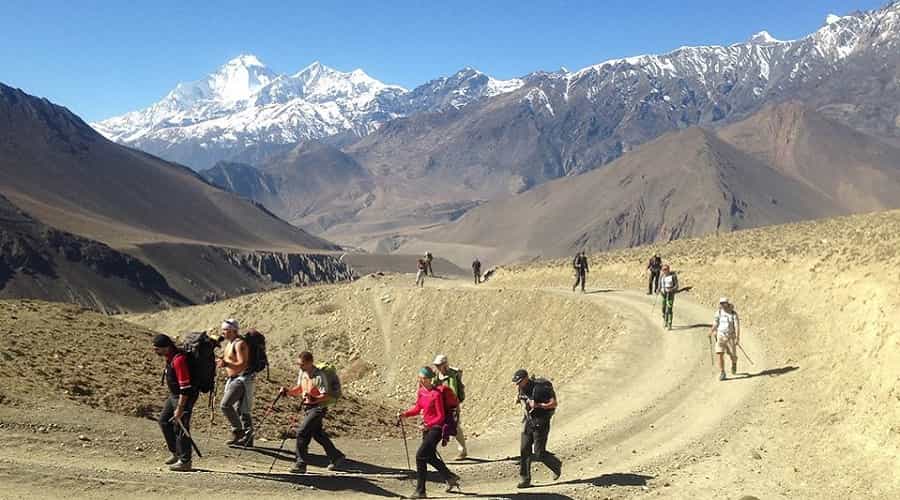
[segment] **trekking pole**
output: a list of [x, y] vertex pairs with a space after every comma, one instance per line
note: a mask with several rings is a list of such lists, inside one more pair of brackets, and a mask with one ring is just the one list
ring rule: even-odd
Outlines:
[[[285, 435], [278, 450], [273, 457], [273, 461], [269, 468], [268, 472], [271, 473], [277, 460], [278, 459], [288, 437], [286, 432]], [[295, 413], [291, 418], [288, 429], [288, 431], [293, 428], [297, 418]]]
[[709, 345], [711, 360], [711, 366], [715, 366], [715, 358], [713, 342], [712, 336], [708, 336]]
[[746, 352], [740, 344], [738, 344], [738, 347], [747, 359], [750, 364], [753, 365], [755, 364], [753, 362], [747, 354]]
[[198, 457], [203, 458], [202, 454], [201, 452], [192, 438], [189, 432], [186, 428], [182, 422], [180, 418], [175, 418], [171, 419], [176, 422], [184, 435], [186, 436], [191, 446], [198, 456]]
[[405, 430], [405, 426], [402, 417], [398, 417], [398, 424], [401, 429], [401, 432], [403, 440], [407, 465], [409, 473], [408, 477], [412, 477], [413, 472], [411, 467], [411, 463], [409, 453], [407, 441], [407, 436]]
[[[251, 430], [251, 436], [257, 435], [261, 435], [259, 431], [266, 418], [271, 414], [280, 398], [281, 398], [283, 393], [279, 392], [275, 399], [271, 403], [255, 428]], [[239, 451], [238, 458], [240, 458], [243, 450], [246, 449], [246, 446]]]

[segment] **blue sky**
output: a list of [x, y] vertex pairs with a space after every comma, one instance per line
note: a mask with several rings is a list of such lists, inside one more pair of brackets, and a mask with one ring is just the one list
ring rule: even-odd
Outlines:
[[500, 78], [519, 76], [535, 70], [576, 69], [611, 58], [667, 51], [682, 45], [735, 43], [765, 29], [781, 40], [800, 37], [820, 27], [828, 13], [842, 14], [881, 7], [888, 0], [803, 0], [559, 1], [402, 1], [342, 2], [198, 1], [34, 1], [4, 0], [0, 13], [0, 81], [62, 104], [91, 121], [147, 106], [167, 93], [177, 82], [200, 79], [237, 54], [253, 53], [276, 72], [295, 72], [315, 60], [344, 71], [360, 67], [375, 78], [409, 87], [469, 65]]

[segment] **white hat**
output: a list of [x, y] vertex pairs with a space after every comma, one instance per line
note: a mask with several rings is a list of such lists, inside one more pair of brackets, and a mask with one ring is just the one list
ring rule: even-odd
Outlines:
[[719, 304], [721, 304], [730, 303], [728, 298], [726, 297], [721, 297], [719, 300]]
[[448, 357], [444, 354], [439, 354], [434, 358], [433, 365], [439, 366], [444, 364], [448, 362]]
[[235, 330], [235, 331], [239, 330], [239, 325], [236, 319], [229, 318], [223, 321], [221, 325], [221, 330]]

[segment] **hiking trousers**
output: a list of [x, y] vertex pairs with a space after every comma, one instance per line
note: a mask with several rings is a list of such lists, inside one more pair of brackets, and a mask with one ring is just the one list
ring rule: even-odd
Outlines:
[[521, 436], [520, 457], [520, 476], [523, 481], [531, 482], [531, 462], [535, 460], [541, 462], [551, 470], [555, 475], [561, 471], [561, 461], [553, 454], [546, 450], [550, 427], [550, 418], [532, 418], [525, 421]]
[[297, 429], [296, 447], [297, 451], [296, 463], [299, 465], [305, 465], [309, 459], [309, 444], [313, 439], [322, 446], [329, 460], [333, 463], [343, 455], [336, 447], [324, 430], [323, 420], [327, 411], [325, 407], [316, 406], [306, 407], [304, 417]]
[[576, 269], [576, 280], [573, 286], [573, 291], [580, 285], [581, 287], [581, 291], [584, 292], [586, 283], [586, 271], [580, 269]]
[[426, 272], [425, 270], [420, 270], [417, 272], [416, 279], [416, 286], [423, 287], [424, 285], [425, 280]]
[[[158, 419], [158, 422], [164, 436], [169, 451], [183, 462], [191, 462], [192, 456], [192, 450], [189, 438], [184, 433], [176, 422], [171, 421], [175, 413], [179, 400], [179, 395], [170, 395], [165, 401], [163, 410]], [[190, 425], [193, 408], [199, 395], [193, 395], [188, 398], [181, 420], [184, 427], [190, 433]]]
[[664, 326], [671, 326], [673, 318], [673, 311], [675, 294], [674, 290], [670, 292], [662, 292], [662, 310], [664, 322]]
[[255, 379], [254, 375], [243, 374], [226, 380], [223, 397], [220, 406], [222, 412], [228, 420], [233, 433], [252, 433], [252, 417], [251, 413], [254, 394]]
[[648, 294], [658, 293], [659, 289], [659, 280], [660, 270], [651, 270], [650, 275], [648, 286]]
[[416, 453], [416, 474], [417, 480], [416, 493], [426, 493], [427, 464], [431, 464], [436, 469], [445, 482], [453, 475], [444, 462], [437, 454], [437, 447], [442, 439], [442, 428], [437, 426], [428, 429], [423, 432], [422, 442]]

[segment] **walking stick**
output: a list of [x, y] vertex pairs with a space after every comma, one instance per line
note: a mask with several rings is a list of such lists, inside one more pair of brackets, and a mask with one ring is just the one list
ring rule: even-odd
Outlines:
[[708, 336], [711, 359], [711, 365], [715, 367], [715, 356], [713, 342], [712, 336]]
[[[282, 393], [280, 391], [276, 397], [269, 406], [257, 425], [251, 431], [251, 436], [257, 435], [261, 435], [259, 431], [268, 416], [271, 414], [280, 398], [282, 397]], [[246, 446], [239, 451], [238, 458], [240, 458], [243, 450], [247, 448]]]
[[[271, 473], [278, 458], [284, 446], [287, 439], [287, 433], [286, 433], [276, 454], [274, 455], [272, 464], [270, 466], [268, 472]], [[296, 415], [292, 415], [288, 429], [289, 430], [293, 427], [297, 419]]]
[[191, 446], [198, 456], [198, 457], [203, 458], [202, 454], [201, 452], [192, 438], [189, 432], [184, 425], [180, 419], [181, 418], [175, 418], [171, 419], [176, 422], [183, 433], [187, 438]]
[[746, 352], [740, 344], [737, 344], [740, 350], [744, 355], [747, 359], [750, 364], [753, 365], [755, 364], [753, 362], [747, 354]]
[[405, 430], [405, 426], [403, 422], [402, 417], [398, 417], [398, 425], [400, 426], [403, 440], [407, 465], [409, 472], [409, 477], [412, 477], [413, 472], [411, 466], [407, 441], [407, 436]]

